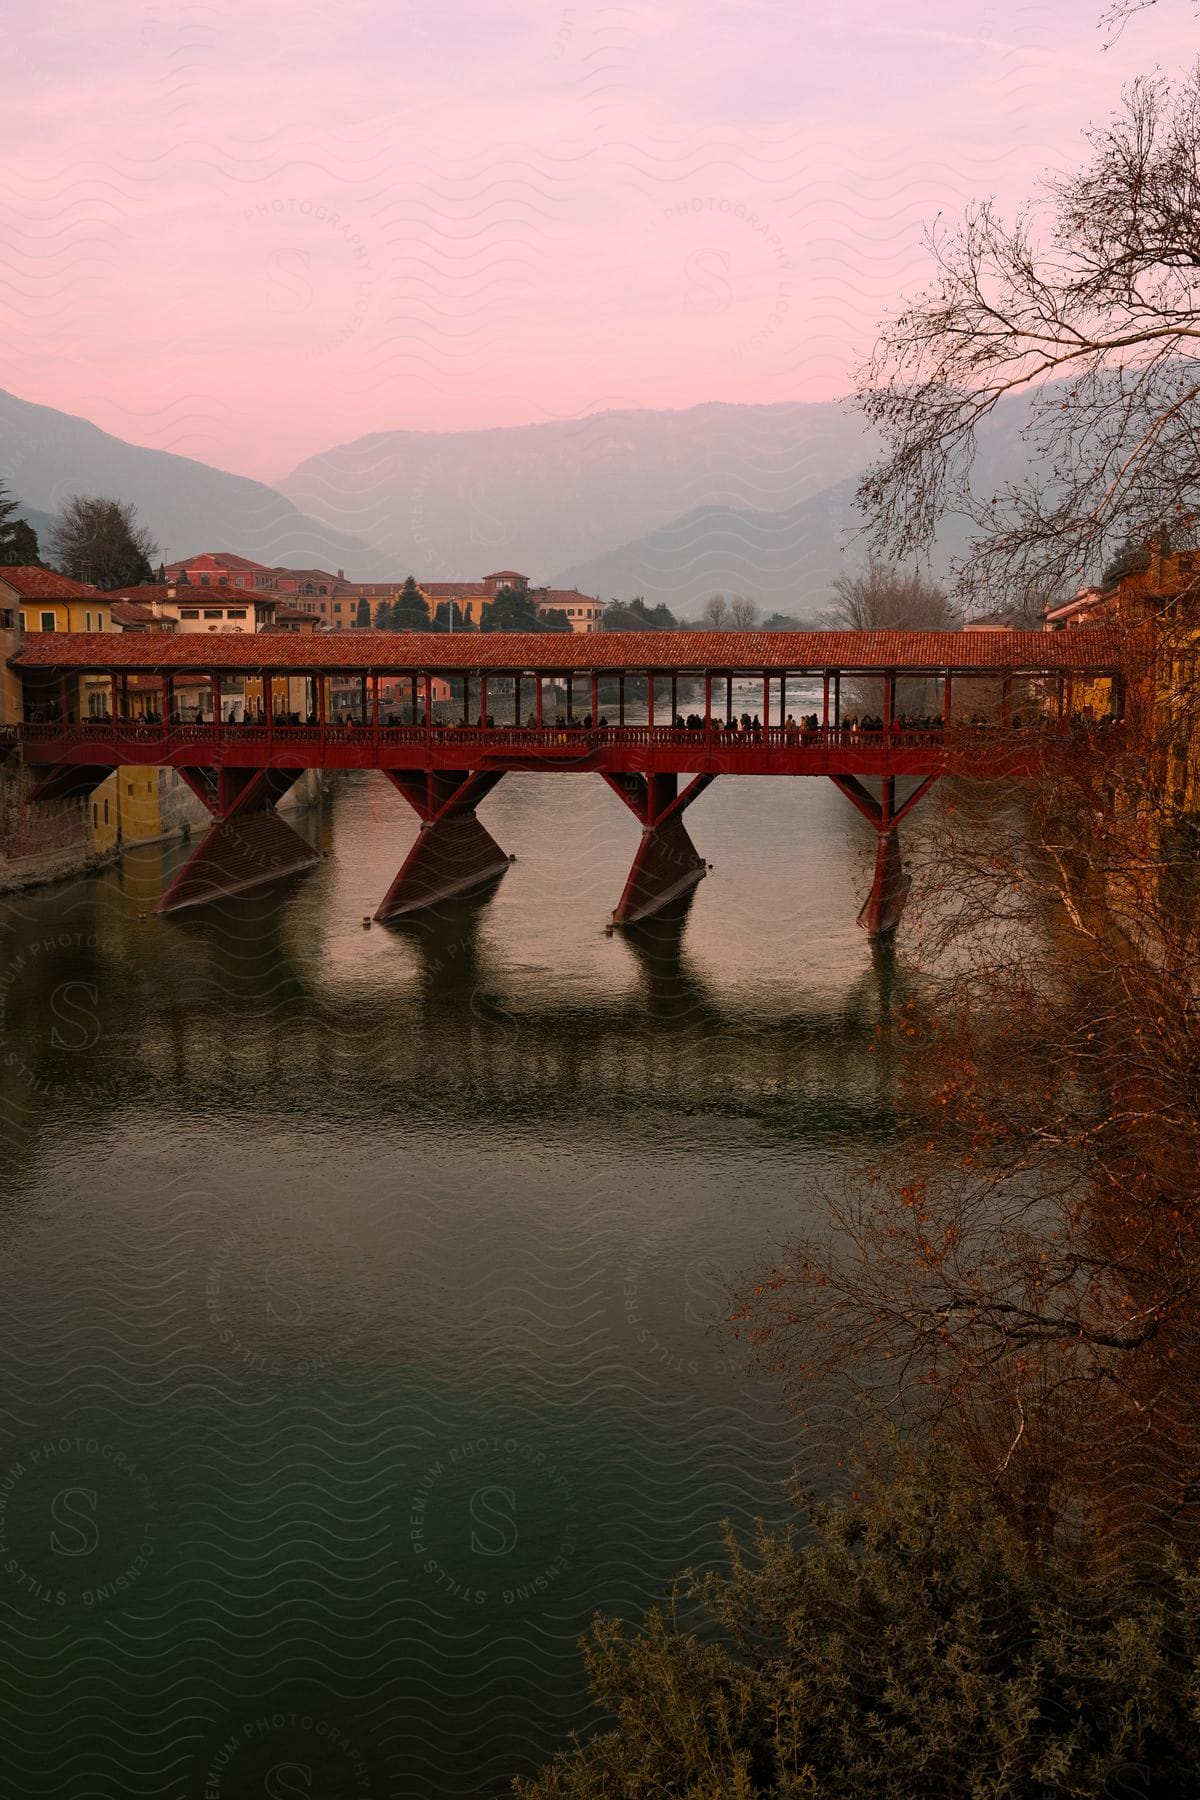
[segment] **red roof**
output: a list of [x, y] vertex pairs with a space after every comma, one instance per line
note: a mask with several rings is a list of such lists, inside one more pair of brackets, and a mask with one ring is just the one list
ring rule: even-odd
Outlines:
[[225, 569], [237, 572], [265, 571], [267, 566], [233, 553], [221, 551], [201, 553], [193, 557], [180, 559], [172, 563], [171, 568], [201, 569], [206, 572], [213, 570]]
[[168, 601], [177, 590], [176, 583], [141, 583], [113, 590], [113, 598], [138, 604], [147, 604], [154, 601]]
[[552, 674], [579, 671], [818, 671], [822, 670], [1105, 671], [1121, 667], [1123, 636], [1108, 626], [1056, 632], [999, 630], [994, 632], [648, 632], [512, 634], [448, 633], [397, 633], [366, 630], [305, 634], [301, 645], [292, 634], [113, 635], [77, 632], [34, 634], [9, 661], [13, 669], [288, 669], [510, 672], [536, 668]]
[[0, 565], [0, 580], [24, 599], [71, 600], [83, 598], [103, 598], [101, 591], [90, 585], [81, 583], [50, 570], [30, 565]]
[[149, 607], [124, 601], [114, 600], [110, 607], [112, 621], [124, 629], [154, 629], [162, 631], [175, 631], [177, 621], [154, 613]]
[[1082, 612], [1092, 611], [1109, 606], [1119, 598], [1116, 588], [1106, 590], [1095, 588], [1089, 588], [1074, 595], [1068, 600], [1046, 610], [1044, 615], [1047, 621], [1066, 619]]
[[523, 573], [512, 570], [501, 570], [487, 575], [482, 579], [486, 581], [507, 580], [528, 581], [528, 577]]

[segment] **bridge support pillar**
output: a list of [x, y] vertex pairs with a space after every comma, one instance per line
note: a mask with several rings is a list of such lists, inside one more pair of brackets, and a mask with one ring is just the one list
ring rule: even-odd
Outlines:
[[154, 911], [163, 914], [218, 900], [315, 865], [321, 854], [279, 817], [274, 807], [303, 771], [297, 768], [229, 769], [192, 767], [178, 770], [181, 776], [214, 815], [216, 821], [160, 899]]
[[858, 915], [857, 923], [873, 938], [887, 935], [895, 931], [899, 923], [911, 884], [911, 878], [903, 867], [898, 831], [893, 828], [878, 834], [872, 885], [869, 894]]
[[448, 898], [477, 889], [497, 879], [508, 868], [510, 859], [475, 816], [475, 808], [499, 782], [503, 771], [460, 771], [421, 772], [383, 771], [422, 819], [417, 839], [374, 916], [377, 921], [386, 922], [427, 909]]
[[698, 775], [680, 793], [676, 775], [603, 774], [603, 778], [632, 810], [642, 824], [642, 837], [622, 894], [612, 917], [614, 923], [629, 925], [652, 916], [703, 878], [707, 867], [683, 825], [682, 813], [716, 778], [711, 774]]
[[898, 927], [911, 885], [911, 878], [903, 866], [898, 826], [934, 784], [935, 776], [926, 777], [900, 806], [896, 806], [894, 777], [883, 780], [881, 798], [875, 799], [856, 777], [835, 775], [830, 778], [838, 788], [876, 829], [877, 837], [875, 861], [871, 889], [858, 914], [857, 923], [873, 938], [888, 936]]

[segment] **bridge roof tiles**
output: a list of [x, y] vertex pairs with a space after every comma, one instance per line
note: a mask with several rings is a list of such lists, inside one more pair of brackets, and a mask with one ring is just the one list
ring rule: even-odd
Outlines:
[[228, 634], [130, 634], [48, 633], [30, 635], [9, 664], [15, 669], [239, 670], [422, 671], [514, 672], [699, 671], [903, 670], [1100, 672], [1122, 666], [1121, 639], [1114, 629], [1102, 626], [1062, 631], [882, 632], [639, 632], [526, 634], [342, 632]]

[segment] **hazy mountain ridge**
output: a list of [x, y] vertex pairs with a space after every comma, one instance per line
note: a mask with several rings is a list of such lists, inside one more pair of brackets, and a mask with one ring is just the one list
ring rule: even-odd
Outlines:
[[543, 580], [551, 570], [578, 567], [707, 506], [766, 512], [786, 511], [862, 468], [871, 451], [861, 423], [841, 402], [747, 406], [710, 403], [683, 411], [612, 411], [573, 421], [457, 433], [381, 432], [309, 458], [279, 484], [291, 500], [331, 526], [365, 539], [386, 553], [387, 561], [433, 579], [467, 578], [510, 566]]
[[854, 505], [855, 478], [850, 478], [790, 508], [774, 511], [724, 506], [701, 507], [610, 552], [558, 572], [553, 584], [599, 595], [605, 599], [641, 594], [649, 604], [664, 603], [679, 615], [689, 616], [714, 592], [750, 594], [765, 612], [777, 610], [810, 617], [828, 602], [834, 577], [854, 555], [856, 535], [861, 523]]
[[[810, 618], [828, 606], [837, 574], [865, 564], [871, 547], [865, 519], [857, 504], [857, 485], [877, 447], [864, 431], [859, 434], [859, 458], [852, 472], [789, 507], [772, 509], [718, 503], [697, 507], [613, 549], [559, 568], [552, 582], [605, 598], [643, 596], [651, 604], [664, 603], [682, 617], [694, 616], [708, 596], [716, 592], [749, 594], [767, 614], [774, 610]], [[972, 480], [978, 493], [1000, 492], [1027, 472], [1032, 451], [1021, 436], [1029, 420], [1028, 400], [1017, 396], [996, 409], [980, 428]], [[965, 516], [947, 515], [922, 570], [936, 580], [950, 580], [953, 563], [967, 552], [972, 530]]]
[[[166, 557], [227, 548], [269, 563], [344, 568], [351, 579], [414, 575], [427, 580], [473, 579], [508, 566], [553, 585], [625, 601], [638, 594], [691, 618], [714, 591], [748, 593], [764, 610], [812, 618], [826, 606], [838, 571], [866, 560], [867, 544], [855, 498], [856, 484], [875, 447], [856, 416], [842, 403], [764, 406], [705, 405], [682, 412], [611, 412], [572, 422], [455, 433], [378, 433], [308, 460], [286, 480], [290, 494], [171, 453], [130, 445], [81, 419], [0, 393], [0, 470], [46, 547], [50, 516], [70, 491], [112, 494], [133, 501]], [[1027, 411], [1015, 402], [985, 425], [977, 466], [981, 482], [1002, 486], [1025, 461], [1019, 433]], [[950, 520], [928, 569], [940, 578], [967, 541], [963, 522]]]
[[288, 499], [269, 486], [172, 453], [128, 444], [81, 418], [23, 400], [0, 390], [0, 474], [37, 531], [44, 553], [49, 519], [72, 492], [113, 495], [133, 502], [166, 559], [207, 549], [230, 549], [268, 564], [339, 567], [366, 577], [385, 572], [381, 558], [367, 546], [304, 515]]

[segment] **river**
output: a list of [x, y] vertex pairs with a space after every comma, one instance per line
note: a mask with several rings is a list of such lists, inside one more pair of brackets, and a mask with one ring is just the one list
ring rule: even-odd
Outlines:
[[789, 1515], [783, 1484], [814, 1452], [717, 1320], [726, 1283], [820, 1215], [822, 1191], [887, 1133], [887, 1061], [874, 1039], [905, 977], [854, 925], [873, 837], [829, 782], [719, 780], [688, 814], [689, 831], [715, 869], [674, 917], [627, 935], [603, 933], [636, 845], [637, 823], [597, 778], [512, 776], [485, 802], [480, 817], [516, 861], [494, 891], [404, 927], [363, 929], [413, 839], [413, 816], [380, 776], [346, 776], [300, 828], [328, 854], [306, 875], [191, 915], [148, 916], [185, 847], [147, 846], [96, 876], [15, 898], [4, 909], [1, 1036], [4, 1118], [0, 1203], [5, 1302], [0, 1312], [0, 1656], [6, 1793], [34, 1797], [382, 1794], [416, 1800], [502, 1795], [589, 1717], [578, 1639], [597, 1609], [637, 1616], [682, 1568], [718, 1557], [722, 1517], [742, 1531]]

